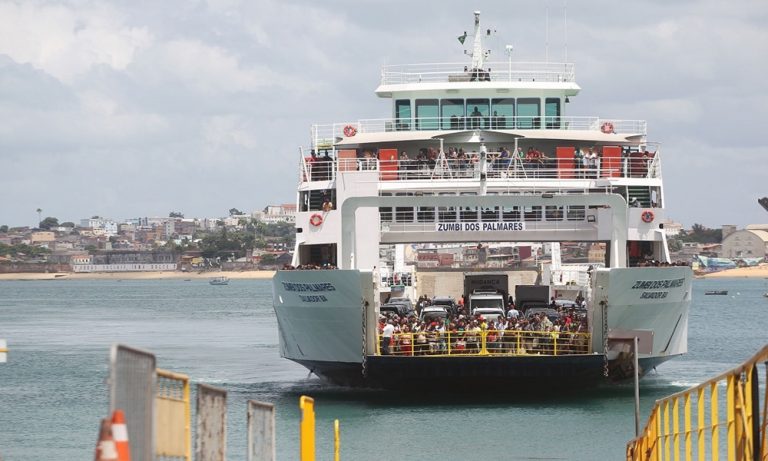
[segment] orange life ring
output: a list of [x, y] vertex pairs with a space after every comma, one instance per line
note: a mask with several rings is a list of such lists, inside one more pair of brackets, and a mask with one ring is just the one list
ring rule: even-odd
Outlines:
[[614, 130], [614, 126], [612, 122], [604, 122], [601, 126], [601, 131], [606, 134], [611, 134], [615, 132]]
[[343, 130], [344, 135], [347, 137], [352, 137], [356, 135], [357, 131], [356, 127], [352, 125], [346, 125]]
[[313, 226], [317, 227], [321, 225], [323, 223], [323, 219], [321, 215], [319, 214], [312, 214], [309, 220], [309, 223]]
[[642, 222], [649, 223], [653, 222], [653, 221], [655, 217], [653, 212], [649, 210], [645, 210], [641, 215]]

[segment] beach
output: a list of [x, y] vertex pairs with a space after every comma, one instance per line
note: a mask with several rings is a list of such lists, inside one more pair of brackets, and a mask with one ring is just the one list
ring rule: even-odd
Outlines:
[[703, 278], [768, 278], [768, 264], [763, 263], [757, 266], [730, 269], [708, 274], [701, 276]]
[[201, 272], [165, 271], [119, 272], [76, 273], [72, 272], [48, 273], [0, 273], [0, 281], [5, 280], [154, 280], [177, 279], [207, 279], [220, 276], [225, 276], [231, 279], [269, 279], [274, 275], [274, 271], [259, 270], [261, 271], [205, 271]]

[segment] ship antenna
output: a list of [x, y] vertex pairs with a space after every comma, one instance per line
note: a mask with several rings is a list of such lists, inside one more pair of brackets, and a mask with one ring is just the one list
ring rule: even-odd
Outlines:
[[474, 38], [472, 56], [472, 69], [482, 69], [483, 67], [485, 55], [482, 44], [482, 34], [480, 31], [480, 11], [474, 11]]
[[548, 58], [549, 36], [549, 4], [547, 0], [545, 10], [545, 62], [549, 63], [548, 62]]
[[564, 62], [567, 63], [568, 61], [568, 38], [567, 17], [567, 0], [564, 3], [564, 18], [565, 40], [565, 58]]

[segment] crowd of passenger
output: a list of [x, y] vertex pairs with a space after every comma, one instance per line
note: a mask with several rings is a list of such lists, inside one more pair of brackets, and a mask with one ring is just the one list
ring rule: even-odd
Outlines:
[[[518, 177], [551, 178], [557, 177], [562, 168], [554, 154], [541, 150], [534, 146], [518, 147], [516, 150], [501, 146], [497, 151], [488, 151], [483, 144], [479, 150], [466, 151], [461, 147], [449, 147], [443, 156], [438, 148], [432, 147], [420, 148], [415, 154], [402, 151], [396, 159], [381, 161], [395, 167], [391, 169], [398, 179], [419, 179], [430, 178], [436, 175], [451, 175], [457, 177], [476, 177], [483, 173], [491, 177], [508, 177], [514, 174]], [[602, 154], [597, 147], [575, 148], [572, 163], [564, 169], [569, 170], [578, 178], [596, 178], [600, 176], [602, 165]], [[631, 177], [645, 177], [656, 153], [647, 151], [639, 152], [624, 148], [621, 156], [622, 171]], [[324, 180], [331, 179], [334, 159], [326, 149], [321, 157], [312, 149], [310, 157], [305, 159], [311, 180]], [[344, 161], [355, 162], [354, 168], [362, 171], [386, 169], [380, 165], [379, 155], [374, 150], [362, 150], [356, 159], [343, 159]], [[484, 157], [485, 165], [481, 164]]]
[[471, 315], [461, 299], [454, 312], [449, 311], [447, 317], [421, 315], [421, 310], [431, 304], [429, 298], [422, 296], [417, 303], [417, 311], [404, 315], [390, 313], [380, 316], [378, 326], [381, 355], [418, 355], [479, 354], [485, 342], [485, 350], [490, 354], [538, 354], [553, 355], [587, 353], [589, 345], [588, 328], [583, 298], [575, 300], [572, 307], [559, 306], [553, 298], [548, 312], [520, 312], [510, 298], [505, 316], [486, 317], [482, 315]]
[[333, 270], [337, 269], [337, 266], [331, 264], [325, 263], [327, 264], [303, 264], [296, 266], [289, 264], [284, 264], [281, 270]]

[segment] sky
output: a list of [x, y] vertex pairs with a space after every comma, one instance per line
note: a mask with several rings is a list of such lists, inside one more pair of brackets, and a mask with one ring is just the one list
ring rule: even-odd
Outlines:
[[768, 4], [764, 0], [704, 1], [677, 0], [613, 1], [458, 1], [174, 0], [72, 1], [0, 1], [0, 225], [36, 226], [39, 214], [73, 222], [96, 215], [117, 219], [164, 216], [176, 210], [188, 217], [219, 217], [233, 207], [248, 212], [273, 204], [295, 202], [300, 147], [309, 145], [310, 124], [390, 117], [389, 101], [375, 97], [382, 65], [466, 61], [458, 36], [472, 28], [473, 10], [480, 10], [483, 27], [496, 29], [491, 60], [505, 61], [504, 44], [514, 44], [514, 61], [545, 61], [574, 62], [581, 93], [567, 105], [565, 115], [647, 120], [649, 141], [660, 142], [668, 216], [688, 227], [697, 222], [710, 227], [768, 222], [768, 216], [756, 200], [768, 194], [768, 138], [763, 131], [768, 121]]

